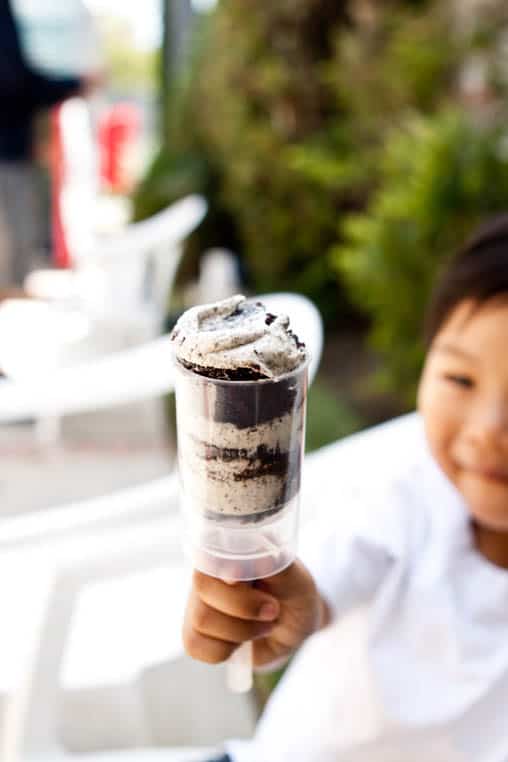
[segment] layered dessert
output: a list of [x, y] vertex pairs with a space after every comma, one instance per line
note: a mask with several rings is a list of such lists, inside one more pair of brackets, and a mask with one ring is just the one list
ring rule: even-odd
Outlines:
[[177, 409], [179, 466], [188, 504], [206, 518], [228, 525], [256, 523], [277, 514], [289, 504], [299, 491], [306, 393], [305, 372], [307, 361], [307, 349], [291, 331], [288, 317], [269, 314], [262, 304], [239, 295], [215, 304], [192, 308], [181, 317], [170, 336], [179, 370], [177, 384]]

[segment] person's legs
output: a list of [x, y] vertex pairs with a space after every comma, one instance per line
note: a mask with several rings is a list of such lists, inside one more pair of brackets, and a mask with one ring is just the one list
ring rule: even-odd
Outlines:
[[12, 285], [13, 274], [12, 271], [12, 250], [13, 250], [8, 221], [8, 213], [7, 208], [8, 202], [7, 198], [8, 194], [8, 168], [2, 163], [0, 163], [0, 289], [6, 289]]
[[1, 162], [0, 167], [0, 288], [12, 286], [21, 286], [28, 272], [41, 264], [41, 251], [43, 243], [42, 215], [38, 197], [35, 170], [28, 162]]

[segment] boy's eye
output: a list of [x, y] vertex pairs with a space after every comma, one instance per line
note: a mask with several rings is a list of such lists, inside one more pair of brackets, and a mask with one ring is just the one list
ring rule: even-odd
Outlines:
[[474, 382], [471, 377], [458, 374], [445, 374], [444, 378], [448, 381], [464, 388], [471, 388], [474, 386]]

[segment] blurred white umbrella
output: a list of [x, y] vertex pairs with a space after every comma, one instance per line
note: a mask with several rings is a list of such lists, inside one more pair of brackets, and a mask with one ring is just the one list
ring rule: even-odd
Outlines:
[[25, 54], [36, 68], [47, 73], [61, 76], [66, 75], [81, 75], [102, 69], [101, 47], [93, 16], [82, 0], [67, 0], [57, 3], [52, 0], [11, 0], [13, 10], [20, 30], [22, 43]]

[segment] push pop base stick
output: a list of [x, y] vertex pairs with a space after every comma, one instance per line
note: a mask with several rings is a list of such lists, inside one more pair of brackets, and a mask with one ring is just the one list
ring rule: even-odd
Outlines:
[[228, 661], [227, 668], [227, 683], [230, 690], [235, 693], [244, 693], [251, 690], [253, 683], [252, 671], [253, 657], [253, 645], [252, 641], [247, 641], [240, 646], [231, 656]]

